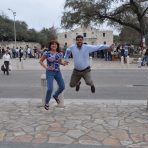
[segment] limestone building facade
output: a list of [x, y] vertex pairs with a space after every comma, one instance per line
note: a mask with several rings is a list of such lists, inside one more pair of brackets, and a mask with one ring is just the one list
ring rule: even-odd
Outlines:
[[69, 46], [74, 43], [75, 43], [75, 39], [77, 35], [82, 35], [84, 38], [84, 42], [88, 44], [105, 44], [103, 43], [109, 44], [109, 45], [113, 43], [113, 31], [107, 30], [100, 30], [93, 27], [90, 27], [90, 26], [86, 28], [84, 27], [80, 27], [70, 31], [59, 33], [58, 34], [58, 42], [59, 42], [61, 47], [65, 47], [64, 46], [66, 43], [68, 47]]

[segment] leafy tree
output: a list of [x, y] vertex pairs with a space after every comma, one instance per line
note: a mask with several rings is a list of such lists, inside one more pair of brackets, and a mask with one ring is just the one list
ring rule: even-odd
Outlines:
[[75, 25], [80, 25], [82, 24], [86, 26], [92, 23], [96, 25], [104, 23], [106, 21], [108, 21], [108, 24], [111, 25], [118, 27], [121, 26], [126, 26], [131, 28], [135, 30], [140, 33], [141, 37], [141, 39], [147, 34], [146, 31], [146, 27], [145, 18], [147, 17], [148, 11], [148, 5], [144, 5], [144, 4], [140, 2], [144, 2], [147, 3], [146, 0], [66, 0], [65, 3], [64, 9], [65, 7], [65, 9], [63, 14], [61, 23], [63, 27], [67, 28], [71, 28]]
[[44, 42], [43, 40], [41, 44], [43, 45], [43, 42], [45, 46], [47, 46], [50, 40], [54, 40], [57, 39], [57, 31], [54, 27], [53, 25], [51, 28], [47, 29], [48, 28], [43, 28], [40, 33], [40, 35], [44, 37]]
[[28, 29], [28, 41], [33, 42], [39, 41], [38, 40], [38, 32], [34, 29]]
[[9, 24], [13, 24], [12, 23], [6, 16], [0, 16], [0, 40], [11, 40], [13, 38], [14, 34], [13, 31], [12, 33], [13, 27]]
[[44, 47], [47, 45], [48, 39], [48, 38], [44, 33], [40, 32], [39, 33], [39, 42], [43, 48]]
[[16, 26], [17, 30], [16, 28], [17, 41], [29, 41], [28, 27], [26, 23], [25, 22], [17, 21], [16, 22]]
[[[16, 26], [16, 37], [17, 41], [35, 42], [39, 42], [42, 46], [44, 46], [48, 44], [49, 40], [58, 38], [57, 37], [57, 31], [55, 27], [54, 29], [54, 26], [47, 29], [48, 28], [44, 28], [39, 32], [32, 28], [33, 29], [28, 29], [28, 25], [23, 21], [18, 21], [18, 20], [15, 22]], [[0, 41], [14, 41], [14, 21], [9, 19], [6, 15], [2, 14], [4, 15], [0, 15]]]
[[139, 43], [141, 39], [140, 40], [140, 36], [139, 32], [138, 32], [131, 28], [127, 27], [123, 27], [120, 34], [119, 35], [121, 44], [122, 43], [127, 43], [132, 44], [136, 45], [134, 44], [139, 44]]
[[113, 42], [117, 44], [119, 44], [120, 40], [120, 37], [118, 35], [114, 35], [113, 38]]

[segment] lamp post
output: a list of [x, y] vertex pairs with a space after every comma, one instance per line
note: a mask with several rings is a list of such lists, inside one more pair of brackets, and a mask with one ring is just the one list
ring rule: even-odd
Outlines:
[[3, 16], [4, 14], [2, 10], [0, 10], [0, 15]]
[[16, 48], [16, 32], [15, 21], [16, 11], [15, 13], [12, 9], [8, 8], [8, 10], [12, 12], [14, 19], [14, 36], [15, 46], [15, 50]]

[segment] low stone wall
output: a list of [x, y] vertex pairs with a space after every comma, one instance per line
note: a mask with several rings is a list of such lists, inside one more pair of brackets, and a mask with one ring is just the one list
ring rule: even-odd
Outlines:
[[[25, 48], [27, 44], [30, 48], [32, 48], [33, 50], [34, 46], [35, 46], [41, 49], [41, 45], [39, 43], [33, 42], [18, 42], [16, 43], [18, 48], [21, 47]], [[12, 42], [0, 42], [0, 47], [2, 47], [7, 48], [5, 47], [13, 48], [15, 46], [14, 41], [10, 41]]]

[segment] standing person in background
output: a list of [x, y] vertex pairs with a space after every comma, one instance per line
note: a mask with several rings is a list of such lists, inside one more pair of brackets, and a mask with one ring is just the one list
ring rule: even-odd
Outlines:
[[5, 53], [5, 50], [2, 46], [2, 58]]
[[19, 55], [19, 49], [20, 48], [16, 47], [16, 56], [18, 59]]
[[0, 60], [2, 57], [2, 50], [0, 46]]
[[110, 47], [107, 51], [107, 57], [108, 61], [112, 61], [112, 49]]
[[31, 58], [31, 49], [27, 44], [27, 57], [30, 58]]
[[70, 83], [70, 87], [76, 87], [76, 91], [79, 91], [81, 82], [80, 80], [82, 77], [85, 81], [87, 85], [91, 86], [91, 92], [94, 93], [95, 93], [95, 87], [93, 82], [91, 78], [91, 69], [89, 63], [89, 54], [96, 51], [106, 49], [112, 48], [112, 46], [106, 45], [95, 45], [83, 44], [83, 36], [79, 35], [76, 38], [76, 44], [73, 44], [71, 47], [67, 48], [67, 49], [64, 57], [66, 61], [72, 53], [74, 61], [74, 69], [71, 78]]
[[125, 57], [126, 59], [129, 54], [129, 48], [126, 44], [124, 47], [125, 51], [124, 49], [124, 52]]
[[23, 56], [23, 49], [24, 48], [20, 47], [19, 52], [19, 59], [21, 63], [21, 59]]
[[141, 65], [144, 66], [146, 64], [148, 67], [148, 47], [145, 51], [144, 56], [143, 56]]
[[[41, 58], [39, 63], [40, 63], [42, 67], [46, 70], [47, 87], [47, 91], [45, 101], [45, 105], [44, 107], [47, 111], [49, 108], [49, 101], [50, 101], [53, 90], [53, 80], [55, 79], [58, 85], [58, 89], [56, 91], [53, 95], [53, 97], [56, 101], [58, 105], [60, 102], [59, 98], [58, 98], [61, 93], [62, 93], [65, 88], [65, 84], [60, 70], [60, 64], [65, 66], [67, 63], [62, 60], [63, 55], [62, 54], [60, 51], [59, 47], [59, 43], [57, 41], [53, 40], [49, 42], [49, 49], [44, 52]], [[46, 59], [47, 63], [47, 65], [44, 64], [44, 60]]]
[[5, 67], [4, 71], [3, 71], [5, 75], [5, 73], [6, 71], [8, 76], [9, 75], [9, 71], [10, 59], [10, 53], [9, 55], [8, 50], [6, 50], [4, 55], [3, 56], [4, 67]]
[[33, 49], [34, 57], [35, 58], [37, 58], [37, 47], [35, 45]]
[[28, 57], [28, 55], [27, 48], [28, 50], [28, 46], [27, 44], [24, 51], [25, 52], [24, 56], [25, 54], [25, 59], [29, 58]]
[[124, 63], [126, 63], [125, 50], [123, 44], [120, 48], [121, 52], [121, 57], [125, 58], [124, 59]]
[[16, 58], [16, 50], [14, 46], [12, 49], [12, 58]]

